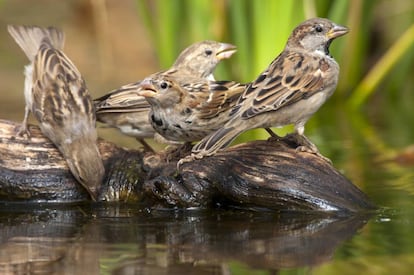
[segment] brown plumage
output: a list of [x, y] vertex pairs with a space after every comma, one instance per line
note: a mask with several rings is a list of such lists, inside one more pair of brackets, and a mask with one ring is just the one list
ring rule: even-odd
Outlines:
[[229, 117], [229, 112], [245, 89], [245, 85], [232, 81], [209, 81], [201, 78], [177, 77], [159, 75], [145, 79], [141, 84], [141, 88], [140, 95], [144, 96], [151, 105], [150, 121], [155, 130], [167, 141], [178, 142], [188, 142], [197, 141], [203, 138], [207, 135], [222, 127]]
[[[145, 146], [144, 138], [150, 138], [154, 137], [155, 131], [148, 120], [148, 115], [150, 106], [143, 96], [138, 95], [140, 81], [125, 85], [118, 89], [113, 91], [102, 97], [94, 100], [96, 108], [97, 120], [111, 127], [117, 128], [124, 134], [135, 137]], [[193, 44], [184, 50], [178, 57], [170, 69], [153, 74], [153, 76], [161, 75], [182, 76], [196, 77], [200, 78], [214, 80], [213, 72], [219, 62], [230, 57], [236, 51], [236, 47], [230, 44], [207, 40]]]
[[332, 40], [347, 33], [349, 29], [322, 18], [314, 18], [303, 22], [292, 32], [283, 51], [246, 89], [238, 102], [231, 111], [229, 121], [218, 131], [205, 138], [192, 149], [193, 155], [181, 162], [214, 154], [218, 150], [227, 146], [241, 133], [249, 129], [260, 128], [278, 127], [290, 124], [294, 124], [299, 140], [305, 145], [297, 149], [318, 153], [317, 149], [304, 135], [304, 126], [307, 121], [333, 93], [336, 88], [339, 74], [339, 66], [329, 53], [329, 47]]
[[96, 118], [92, 101], [84, 80], [78, 70], [72, 62], [63, 52], [64, 34], [55, 28], [41, 28], [33, 26], [8, 26], [8, 31], [30, 60], [30, 64], [25, 67], [25, 96], [26, 104], [24, 120], [18, 134], [30, 136], [27, 126], [27, 119], [31, 111], [39, 123], [42, 133], [54, 143], [62, 154], [75, 178], [84, 186], [95, 201], [104, 173], [104, 168], [97, 145], [97, 135], [95, 127]]

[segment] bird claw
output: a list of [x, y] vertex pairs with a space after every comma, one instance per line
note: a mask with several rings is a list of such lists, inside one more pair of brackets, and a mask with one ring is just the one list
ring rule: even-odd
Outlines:
[[305, 152], [313, 154], [317, 156], [325, 161], [331, 165], [332, 165], [332, 161], [328, 158], [322, 155], [319, 151], [315, 144], [312, 143], [306, 136], [295, 133], [288, 136], [292, 138], [297, 145], [296, 149], [296, 152]]
[[180, 168], [184, 163], [191, 162], [197, 159], [195, 156], [196, 155], [191, 154], [185, 157], [180, 159], [177, 163], [177, 170], [181, 169]]
[[199, 160], [203, 158], [208, 156], [209, 155], [205, 155], [198, 153], [193, 153], [181, 159], [177, 162], [177, 169], [179, 170], [181, 165], [182, 166], [184, 163], [191, 162], [197, 160]]
[[319, 151], [313, 143], [311, 147], [305, 146], [299, 146], [296, 148], [296, 152], [305, 152], [313, 154], [324, 160], [326, 162], [330, 164], [331, 165], [333, 164], [331, 160], [328, 158], [322, 155]]
[[17, 131], [16, 135], [20, 137], [30, 138], [31, 136], [31, 134], [27, 127], [28, 126], [20, 125], [22, 126], [18, 126], [16, 130], [17, 130]]

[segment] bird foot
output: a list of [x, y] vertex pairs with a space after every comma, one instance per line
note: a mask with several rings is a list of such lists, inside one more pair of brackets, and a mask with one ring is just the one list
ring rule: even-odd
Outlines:
[[296, 148], [296, 152], [304, 152], [313, 154], [324, 160], [326, 162], [332, 165], [332, 161], [328, 158], [322, 155], [319, 151], [314, 144], [311, 145], [313, 145], [312, 147], [304, 146], [299, 146]]
[[27, 127], [28, 126], [22, 125], [21, 126], [17, 126], [16, 133], [17, 136], [22, 137], [29, 139], [31, 136], [31, 134]]
[[185, 157], [180, 159], [177, 163], [177, 170], [179, 170], [181, 166], [185, 163], [191, 162], [195, 160], [199, 160], [206, 156], [202, 155], [203, 154], [193, 154], [193, 153]]
[[295, 143], [297, 147], [295, 148], [296, 152], [303, 152], [310, 153], [316, 155], [325, 161], [332, 165], [332, 161], [328, 158], [322, 155], [319, 151], [315, 144], [310, 141], [306, 136], [297, 134], [298, 133], [293, 133], [295, 134], [290, 134], [286, 137]]
[[177, 163], [177, 170], [179, 170], [181, 166], [185, 163], [194, 161], [197, 158], [193, 157], [195, 156], [191, 154], [191, 155], [185, 157], [180, 159]]

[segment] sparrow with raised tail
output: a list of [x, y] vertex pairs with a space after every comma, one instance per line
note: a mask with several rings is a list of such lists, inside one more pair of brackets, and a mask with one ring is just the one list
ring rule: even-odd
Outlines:
[[8, 25], [8, 31], [30, 60], [30, 64], [25, 67], [25, 87], [24, 91], [26, 104], [24, 120], [18, 134], [30, 136], [27, 126], [27, 120], [31, 111], [38, 122], [42, 133], [54, 143], [66, 160], [69, 168], [75, 178], [89, 193], [92, 199], [95, 200], [104, 175], [104, 166], [97, 145], [97, 133], [95, 128], [96, 118], [93, 104], [84, 80], [78, 70], [72, 62], [62, 51], [64, 43], [64, 33], [52, 27], [44, 28], [33, 26], [14, 26]]
[[305, 21], [295, 28], [290, 36], [282, 53], [251, 83], [247, 87], [237, 103], [230, 112], [228, 121], [222, 128], [208, 136], [193, 147], [192, 155], [186, 159], [181, 160], [180, 163], [210, 155], [227, 146], [241, 133], [250, 129], [276, 127], [293, 124], [298, 137], [299, 144], [304, 144], [297, 149], [308, 151], [319, 154], [318, 149], [304, 135], [304, 125], [309, 119], [333, 93], [337, 85], [339, 73], [339, 65], [329, 53], [329, 46], [334, 39], [348, 33], [348, 28], [336, 24], [327, 19], [319, 18], [313, 18]]
[[155, 130], [166, 140], [172, 142], [190, 142], [200, 140], [209, 134], [219, 129], [225, 124], [229, 117], [229, 112], [245, 89], [245, 85], [232, 81], [209, 81], [203, 78], [177, 77], [169, 75], [157, 75], [147, 78], [141, 82], [139, 94], [145, 97], [151, 106], [151, 110], [149, 114], [149, 120]]
[[[97, 120], [108, 125], [110, 127], [118, 128], [124, 134], [135, 137], [147, 149], [151, 148], [144, 142], [144, 138], [153, 138], [155, 133], [153, 128], [148, 120], [148, 115], [150, 106], [143, 96], [138, 95], [140, 81], [134, 83], [128, 84], [101, 97], [94, 100], [96, 108]], [[221, 60], [229, 58], [236, 52], [236, 47], [230, 44], [207, 40], [193, 44], [181, 52], [175, 62], [170, 69], [153, 74], [158, 75], [187, 76], [214, 80], [213, 71]]]

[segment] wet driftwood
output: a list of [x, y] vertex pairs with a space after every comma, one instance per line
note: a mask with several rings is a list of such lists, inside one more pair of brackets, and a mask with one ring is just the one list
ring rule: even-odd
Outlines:
[[[184, 164], [177, 172], [176, 165], [177, 156], [175, 160], [163, 153], [157, 154], [144, 153], [140, 151], [124, 149], [105, 141], [99, 141], [100, 150], [105, 164], [106, 174], [99, 197], [100, 201], [117, 201], [136, 202], [145, 207], [176, 207], [180, 208], [197, 207], [235, 206], [281, 210], [325, 211], [342, 213], [360, 211], [374, 208], [362, 192], [327, 162], [315, 155], [295, 151], [296, 145], [287, 138], [279, 141], [257, 141], [243, 144], [229, 148], [212, 157]], [[37, 127], [31, 126], [32, 137], [28, 139], [14, 136], [18, 124], [0, 119], [0, 201], [43, 201], [72, 202], [88, 200], [88, 195], [72, 176], [60, 154], [55, 148], [41, 133]]]

